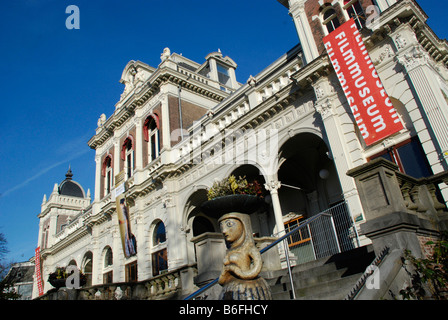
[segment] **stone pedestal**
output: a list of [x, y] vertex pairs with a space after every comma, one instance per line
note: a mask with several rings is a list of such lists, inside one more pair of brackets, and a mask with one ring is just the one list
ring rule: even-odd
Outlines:
[[438, 236], [440, 231], [446, 230], [446, 219], [448, 215], [445, 207], [440, 205], [433, 191], [433, 185], [439, 183], [447, 177], [441, 175], [420, 179], [416, 179], [399, 172], [397, 166], [392, 162], [379, 158], [351, 170], [347, 174], [355, 179], [357, 187], [367, 221], [361, 225], [361, 233], [372, 240], [375, 253], [379, 254], [386, 246], [393, 250], [397, 249], [401, 250], [408, 249], [417, 257], [422, 257], [422, 252], [420, 238]]
[[[263, 263], [262, 271], [273, 271], [281, 269], [281, 264], [279, 252], [278, 248], [272, 248], [261, 255]], [[260, 250], [268, 246], [278, 238], [272, 237], [262, 237], [260, 238], [254, 238], [255, 243], [256, 247]]]
[[223, 262], [226, 252], [226, 246], [222, 233], [217, 233], [207, 232], [193, 238], [191, 240], [195, 245], [198, 274], [195, 278], [195, 283], [198, 284], [216, 279], [220, 274], [222, 270]]

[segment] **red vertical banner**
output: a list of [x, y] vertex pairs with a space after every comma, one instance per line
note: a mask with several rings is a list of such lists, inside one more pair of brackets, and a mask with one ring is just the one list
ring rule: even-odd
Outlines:
[[403, 126], [389, 97], [386, 92], [370, 57], [357, 27], [353, 19], [351, 19], [339, 27], [323, 39], [325, 47], [345, 95], [347, 99], [355, 120], [364, 140], [367, 145], [373, 144], [403, 129]]
[[39, 296], [43, 295], [43, 290], [42, 277], [41, 270], [40, 251], [40, 247], [37, 247], [35, 250], [35, 267], [36, 283], [38, 288], [38, 292]]

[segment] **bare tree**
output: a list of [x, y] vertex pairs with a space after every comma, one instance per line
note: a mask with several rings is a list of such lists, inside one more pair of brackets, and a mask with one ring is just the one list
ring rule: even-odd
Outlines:
[[12, 263], [8, 263], [4, 260], [6, 255], [9, 251], [7, 247], [7, 241], [5, 235], [2, 233], [0, 233], [0, 300], [7, 299], [18, 299], [20, 296], [14, 290], [10, 290], [11, 286], [8, 284], [7, 277], [8, 272], [11, 267]]

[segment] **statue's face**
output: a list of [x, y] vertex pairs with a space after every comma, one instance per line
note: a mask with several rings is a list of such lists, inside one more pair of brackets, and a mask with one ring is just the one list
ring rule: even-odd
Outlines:
[[220, 222], [220, 227], [226, 241], [231, 243], [234, 242], [240, 238], [243, 234], [244, 230], [242, 222], [240, 220], [233, 218], [229, 218]]

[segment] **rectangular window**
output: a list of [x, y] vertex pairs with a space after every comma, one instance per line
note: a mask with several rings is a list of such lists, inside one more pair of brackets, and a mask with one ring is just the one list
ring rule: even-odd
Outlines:
[[125, 281], [128, 282], [135, 282], [138, 280], [137, 269], [137, 261], [130, 263], [125, 266]]
[[152, 161], [156, 159], [159, 155], [160, 149], [160, 142], [158, 129], [156, 129], [149, 133], [150, 135], [150, 161]]
[[365, 14], [359, 1], [356, 1], [352, 3], [346, 8], [348, 14], [350, 18], [353, 18], [359, 30], [363, 28], [365, 24], [366, 18]]
[[218, 76], [218, 81], [222, 84], [226, 86], [231, 86], [229, 73], [227, 68], [219, 64], [217, 64]]
[[414, 137], [399, 144], [389, 148], [378, 154], [371, 157], [370, 160], [372, 160], [381, 157], [393, 162], [398, 165], [400, 171], [415, 178], [427, 177], [432, 175], [432, 171], [418, 138]]
[[109, 271], [109, 272], [103, 274], [103, 284], [106, 284], [113, 283], [113, 271]]
[[106, 194], [109, 194], [111, 191], [112, 182], [111, 179], [111, 172], [110, 168], [105, 169], [107, 170], [106, 175]]
[[[302, 229], [292, 235], [288, 238], [288, 241], [289, 247], [293, 247], [303, 243], [311, 241], [310, 240], [310, 235], [308, 229], [309, 228], [302, 228]], [[305, 217], [301, 216], [286, 223], [285, 224], [285, 232], [287, 233], [291, 231], [295, 228], [298, 227], [304, 218]]]
[[126, 159], [126, 170], [128, 180], [132, 175], [134, 167], [133, 158], [133, 153], [132, 151], [128, 153], [127, 152]]
[[152, 256], [153, 276], [156, 276], [160, 274], [164, 271], [168, 269], [167, 253], [167, 249], [166, 248], [152, 254]]

